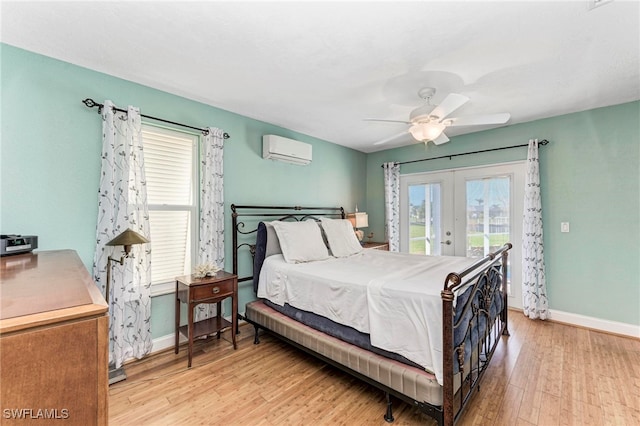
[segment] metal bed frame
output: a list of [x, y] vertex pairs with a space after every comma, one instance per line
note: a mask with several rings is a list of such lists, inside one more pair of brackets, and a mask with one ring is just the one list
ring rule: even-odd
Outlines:
[[[258, 329], [262, 328], [273, 333], [278, 337], [316, 357], [382, 390], [386, 394], [387, 407], [384, 417], [387, 422], [393, 422], [390, 394], [419, 408], [422, 412], [435, 419], [439, 425], [451, 426], [458, 420], [474, 392], [479, 389], [480, 381], [486, 371], [497, 345], [501, 342], [501, 336], [508, 336], [508, 316], [506, 284], [508, 273], [507, 267], [508, 253], [512, 245], [508, 243], [498, 250], [480, 259], [462, 272], [451, 272], [445, 280], [442, 292], [443, 366], [444, 376], [442, 388], [443, 404], [437, 407], [424, 401], [417, 401], [381, 383], [280, 335], [243, 317], [243, 319], [254, 325], [256, 332], [255, 343], [258, 343]], [[343, 207], [299, 207], [236, 205], [232, 204], [233, 246], [233, 272], [238, 275], [238, 253], [243, 247], [249, 250], [253, 259], [255, 252], [255, 242], [240, 242], [240, 238], [249, 236], [257, 232], [257, 222], [255, 229], [245, 230], [245, 220], [252, 218], [258, 222], [264, 220], [304, 220], [310, 218], [317, 219], [322, 216], [345, 218], [345, 213]], [[471, 312], [472, 318], [466, 332], [467, 336], [471, 332], [474, 325], [478, 327], [480, 316], [485, 316], [487, 323], [486, 332], [477, 338], [477, 344], [467, 362], [465, 362], [465, 340], [454, 348], [454, 331], [465, 324], [454, 322], [454, 293], [460, 286], [473, 284], [472, 295], [462, 310], [464, 314]], [[499, 276], [500, 284], [497, 290], [502, 300], [502, 309], [494, 318], [490, 318], [489, 306], [496, 290], [487, 285], [480, 285], [483, 280], [489, 280], [491, 276]], [[238, 278], [239, 282], [252, 280], [253, 276]], [[458, 358], [458, 369], [454, 372], [454, 357]], [[479, 292], [479, 298], [472, 297]]]

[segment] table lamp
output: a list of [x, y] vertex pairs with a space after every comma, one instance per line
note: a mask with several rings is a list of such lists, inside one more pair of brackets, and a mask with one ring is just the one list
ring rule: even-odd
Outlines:
[[364, 212], [356, 212], [354, 213], [348, 213], [347, 218], [352, 224], [355, 229], [355, 233], [359, 241], [362, 242], [364, 235], [363, 231], [358, 228], [364, 228], [368, 227], [368, 214]]

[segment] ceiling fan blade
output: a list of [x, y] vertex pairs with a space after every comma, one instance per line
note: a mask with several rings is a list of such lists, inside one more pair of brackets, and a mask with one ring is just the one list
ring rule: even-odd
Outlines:
[[478, 115], [467, 117], [454, 118], [448, 119], [452, 122], [447, 126], [464, 126], [475, 125], [498, 124], [503, 124], [507, 122], [510, 118], [510, 113], [495, 113], [497, 114]]
[[392, 141], [408, 133], [408, 130], [406, 130], [402, 132], [394, 135], [390, 137], [383, 139], [372, 144], [374, 145], [381, 145]]
[[430, 114], [436, 116], [441, 120], [446, 117], [455, 110], [459, 108], [467, 102], [469, 101], [469, 98], [463, 95], [451, 93], [437, 106], [433, 110]]
[[449, 142], [450, 139], [443, 133], [441, 133], [437, 138], [433, 140], [434, 144], [439, 145]]
[[379, 119], [365, 118], [364, 121], [384, 122], [400, 123], [405, 124], [411, 124], [411, 122], [399, 120], [395, 120]]

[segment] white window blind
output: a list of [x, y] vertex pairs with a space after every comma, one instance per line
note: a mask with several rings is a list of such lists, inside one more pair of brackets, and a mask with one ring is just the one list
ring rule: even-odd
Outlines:
[[152, 251], [152, 283], [154, 287], [162, 286], [163, 290], [154, 290], [154, 294], [171, 291], [175, 282], [175, 277], [190, 273], [195, 252], [196, 237], [195, 230], [197, 208], [196, 197], [196, 160], [198, 136], [173, 130], [143, 125], [142, 135], [144, 143], [145, 165]]

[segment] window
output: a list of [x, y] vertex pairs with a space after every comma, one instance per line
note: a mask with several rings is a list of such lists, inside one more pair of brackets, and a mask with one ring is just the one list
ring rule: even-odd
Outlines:
[[189, 133], [152, 126], [144, 124], [142, 129], [147, 187], [152, 254], [152, 295], [164, 294], [175, 290], [175, 277], [190, 273], [196, 255], [197, 235], [197, 152], [199, 136]]

